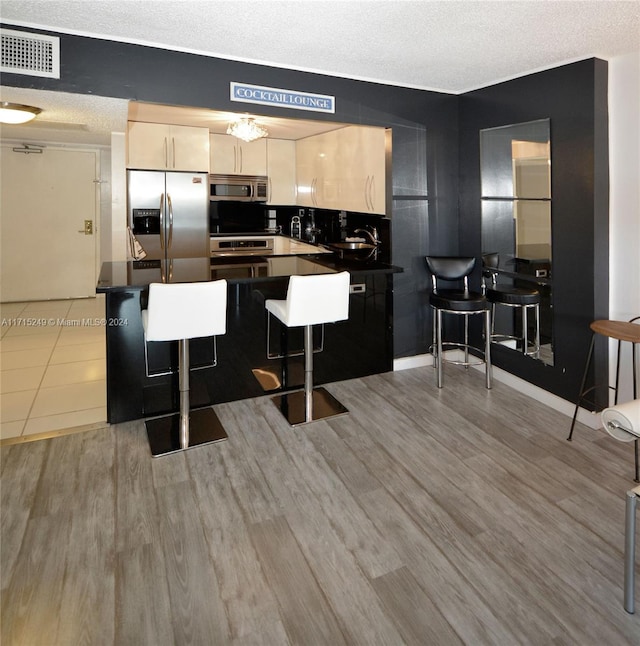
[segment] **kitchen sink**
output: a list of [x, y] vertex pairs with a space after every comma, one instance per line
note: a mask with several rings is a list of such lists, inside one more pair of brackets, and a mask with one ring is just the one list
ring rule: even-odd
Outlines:
[[333, 249], [336, 249], [342, 251], [369, 251], [373, 250], [377, 247], [373, 244], [358, 242], [337, 242], [335, 243], [328, 243], [327, 246]]

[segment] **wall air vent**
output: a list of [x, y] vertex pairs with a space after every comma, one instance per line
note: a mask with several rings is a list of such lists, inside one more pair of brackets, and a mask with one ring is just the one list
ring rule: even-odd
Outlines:
[[60, 78], [59, 37], [5, 29], [0, 29], [1, 43], [1, 59], [0, 72], [52, 78]]

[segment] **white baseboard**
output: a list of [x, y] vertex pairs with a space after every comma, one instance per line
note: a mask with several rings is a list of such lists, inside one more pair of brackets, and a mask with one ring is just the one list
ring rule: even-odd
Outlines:
[[[493, 366], [493, 378], [501, 382], [565, 415], [572, 419], [576, 404], [563, 399], [500, 368]], [[394, 371], [398, 371], [413, 368], [433, 365], [433, 358], [431, 354], [424, 354], [394, 360]], [[578, 412], [578, 421], [594, 429], [602, 428], [600, 413], [594, 413], [581, 407]], [[462, 359], [462, 352], [458, 350], [448, 351], [455, 355], [451, 358]], [[475, 369], [484, 370], [482, 366], [474, 366]], [[456, 352], [460, 356], [455, 356]]]

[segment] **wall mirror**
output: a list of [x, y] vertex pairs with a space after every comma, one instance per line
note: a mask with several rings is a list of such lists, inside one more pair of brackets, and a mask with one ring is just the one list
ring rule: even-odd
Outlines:
[[[499, 262], [498, 266], [500, 282], [538, 289], [543, 297], [540, 307], [540, 348], [531, 356], [553, 366], [552, 285], [552, 219], [550, 128], [549, 118], [534, 121], [480, 130], [481, 191], [482, 253], [498, 253]], [[498, 308], [495, 326], [509, 336], [518, 336], [521, 324], [519, 308]], [[505, 346], [521, 352], [516, 342], [512, 339], [502, 342]], [[533, 321], [529, 320], [530, 334], [534, 334]]]

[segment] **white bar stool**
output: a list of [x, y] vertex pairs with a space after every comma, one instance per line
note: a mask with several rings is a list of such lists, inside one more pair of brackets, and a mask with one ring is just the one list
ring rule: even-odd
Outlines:
[[275, 396], [272, 400], [293, 427], [333, 416], [348, 413], [347, 409], [323, 388], [313, 388], [313, 325], [335, 322], [348, 319], [349, 307], [350, 276], [348, 271], [334, 274], [310, 275], [291, 275], [289, 282], [286, 300], [269, 299], [264, 303], [267, 313], [276, 317], [287, 327], [304, 327], [304, 347], [305, 367], [304, 390]]
[[223, 440], [228, 437], [217, 416], [211, 407], [190, 411], [189, 386], [189, 339], [226, 334], [227, 288], [226, 279], [211, 282], [166, 284], [160, 283], [150, 283], [147, 309], [142, 311], [146, 357], [146, 342], [178, 341], [179, 357], [179, 379], [180, 413], [145, 421], [152, 456], [157, 457], [205, 444]]

